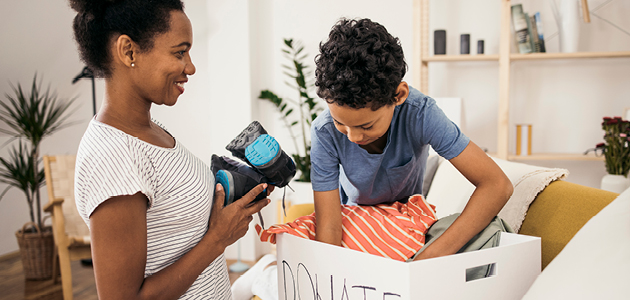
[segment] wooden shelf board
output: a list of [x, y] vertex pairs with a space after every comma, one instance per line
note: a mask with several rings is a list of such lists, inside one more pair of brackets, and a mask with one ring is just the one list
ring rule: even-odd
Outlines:
[[611, 58], [626, 57], [630, 57], [630, 51], [613, 51], [609, 52], [587, 52], [565, 53], [536, 53], [522, 54], [514, 53], [510, 54], [510, 60], [532, 60], [555, 59], [568, 59], [591, 58]]
[[[533, 60], [556, 59], [570, 59], [593, 58], [617, 58], [630, 57], [630, 51], [612, 51], [610, 52], [588, 52], [566, 53], [538, 53], [522, 54], [514, 53], [510, 54], [510, 60]], [[493, 54], [487, 55], [440, 55], [426, 56], [422, 58], [422, 61], [429, 62], [469, 61], [499, 61], [499, 54]]]
[[596, 156], [592, 154], [585, 155], [581, 154], [572, 154], [550, 153], [537, 153], [530, 155], [523, 155], [519, 156], [515, 155], [509, 155], [507, 160], [517, 161], [540, 160], [563, 160], [586, 161], [604, 161], [604, 156]]
[[497, 54], [487, 55], [483, 54], [481, 55], [440, 55], [426, 56], [422, 58], [422, 61], [433, 62], [461, 61], [499, 61], [499, 55]]

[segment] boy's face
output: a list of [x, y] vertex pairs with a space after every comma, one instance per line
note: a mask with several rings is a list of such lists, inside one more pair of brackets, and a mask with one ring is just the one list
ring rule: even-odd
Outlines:
[[384, 106], [374, 111], [370, 108], [363, 108], [357, 109], [346, 106], [342, 106], [337, 104], [328, 104], [329, 109], [335, 125], [340, 132], [347, 136], [350, 141], [359, 145], [364, 146], [374, 142], [384, 135], [388, 131], [394, 111], [395, 105]]
[[350, 141], [361, 146], [366, 146], [378, 140], [386, 134], [391, 123], [395, 107], [403, 103], [406, 99], [409, 93], [409, 89], [406, 83], [402, 81], [397, 90], [397, 102], [392, 105], [387, 105], [373, 111], [370, 107], [356, 109], [348, 106], [328, 103], [329, 110], [337, 130], [347, 136]]

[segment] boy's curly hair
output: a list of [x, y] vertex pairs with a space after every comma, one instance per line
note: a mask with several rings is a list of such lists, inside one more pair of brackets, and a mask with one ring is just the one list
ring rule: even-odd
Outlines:
[[317, 95], [331, 104], [346, 105], [352, 108], [362, 108], [369, 107], [373, 110], [396, 103], [396, 90], [406, 72], [407, 66], [399, 40], [388, 33], [385, 27], [368, 19], [351, 20], [347, 19], [340, 19], [333, 27], [326, 42], [320, 44], [320, 54], [315, 57], [316, 68], [315, 73], [316, 77]]

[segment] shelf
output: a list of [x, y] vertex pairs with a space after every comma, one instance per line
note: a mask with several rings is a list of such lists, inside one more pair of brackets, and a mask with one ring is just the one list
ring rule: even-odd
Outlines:
[[591, 153], [587, 155], [579, 154], [572, 154], [550, 153], [536, 153], [538, 154], [526, 155], [519, 155], [521, 156], [513, 155], [509, 155], [507, 160], [516, 161], [543, 160], [561, 160], [584, 161], [604, 161], [604, 156], [596, 156]]
[[[522, 60], [534, 60], [557, 59], [572, 59], [595, 58], [611, 58], [630, 57], [630, 51], [613, 51], [609, 52], [588, 52], [566, 53], [533, 53], [525, 54], [511, 53], [509, 56], [511, 61]], [[422, 61], [431, 62], [441, 62], [464, 61], [499, 61], [499, 54], [491, 54], [487, 55], [483, 54], [484, 55], [435, 55], [422, 57]]]
[[612, 51], [610, 52], [587, 52], [565, 53], [536, 53], [522, 54], [514, 53], [510, 54], [510, 60], [533, 60], [556, 59], [571, 59], [594, 58], [609, 58], [630, 57], [630, 51]]
[[513, 66], [512, 61], [537, 60], [573, 59], [630, 58], [630, 51], [588, 52], [566, 53], [532, 53], [528, 54], [512, 53], [514, 41], [512, 32], [511, 7], [513, 0], [501, 0], [499, 43], [498, 54], [471, 54], [435, 55], [430, 51], [429, 38], [430, 34], [429, 27], [429, 0], [413, 0], [414, 52], [414, 57], [419, 58], [414, 60], [413, 71], [414, 80], [413, 85], [426, 94], [430, 94], [429, 87], [429, 62], [497, 61], [499, 85], [497, 111], [497, 148], [494, 157], [516, 161], [543, 160], [601, 161], [605, 161], [603, 157], [597, 157], [593, 155], [583, 155], [579, 153], [569, 154], [555, 153], [549, 154], [541, 153], [528, 156], [517, 156], [510, 153], [509, 147], [514, 138], [510, 136], [510, 128], [514, 125], [510, 121], [510, 77]]
[[499, 54], [484, 55], [486, 54], [477, 55], [437, 55], [422, 57], [422, 61], [433, 62], [438, 62], [459, 61], [499, 61]]

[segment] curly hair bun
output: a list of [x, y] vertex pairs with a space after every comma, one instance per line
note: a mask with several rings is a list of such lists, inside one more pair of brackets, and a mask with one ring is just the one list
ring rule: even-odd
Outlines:
[[102, 15], [106, 8], [110, 5], [121, 1], [123, 0], [69, 0], [70, 4], [70, 7], [76, 11], [81, 14], [86, 13], [84, 14], [97, 15]]

